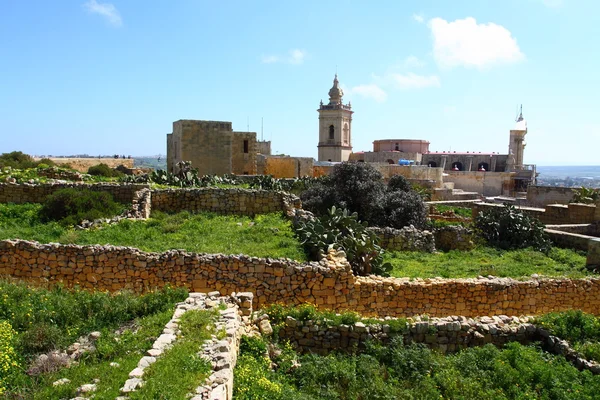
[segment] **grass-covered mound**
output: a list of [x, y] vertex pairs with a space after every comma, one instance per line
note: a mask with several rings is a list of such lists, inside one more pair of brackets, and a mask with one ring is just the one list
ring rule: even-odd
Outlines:
[[[95, 399], [116, 398], [120, 387], [145, 351], [152, 346], [153, 338], [158, 336], [171, 316], [176, 302], [183, 301], [187, 296], [186, 290], [168, 288], [138, 296], [128, 292], [111, 293], [70, 290], [59, 287], [49, 289], [12, 281], [0, 281], [0, 368], [0, 394], [3, 390], [6, 399], [54, 399], [75, 397], [75, 389], [82, 384], [89, 383], [95, 379], [100, 379]], [[51, 351], [65, 349], [80, 337], [94, 331], [102, 332], [95, 345], [96, 351], [87, 355], [66, 369], [48, 363], [34, 372], [30, 369], [32, 361], [37, 355]], [[63, 386], [53, 386], [52, 383], [61, 378], [68, 378], [71, 382]], [[123, 326], [128, 327], [118, 334], [114, 331]], [[119, 366], [110, 366], [110, 362], [116, 362]]]
[[299, 242], [294, 236], [289, 221], [277, 213], [249, 217], [245, 216], [227, 216], [210, 213], [192, 214], [188, 212], [182, 212], [177, 214], [153, 213], [152, 218], [145, 221], [136, 221], [124, 220], [116, 224], [95, 230], [73, 230], [54, 222], [42, 222], [39, 215], [41, 206], [36, 204], [0, 204], [0, 239], [17, 239], [33, 240], [43, 243], [106, 244], [135, 247], [145, 251], [161, 252], [173, 249], [182, 249], [193, 252], [236, 254], [245, 254], [258, 257], [283, 257], [304, 261], [306, 257]]
[[504, 250], [481, 246], [469, 251], [454, 251], [436, 253], [414, 252], [385, 252], [384, 257], [384, 262], [389, 262], [393, 267], [390, 273], [393, 277], [428, 278], [440, 277], [445, 278], [473, 278], [480, 275], [484, 276], [491, 275], [499, 277], [528, 278], [533, 274], [544, 276], [578, 278], [593, 275], [585, 268], [586, 256], [582, 253], [567, 249], [553, 248], [546, 254], [532, 249]]
[[364, 353], [356, 355], [332, 354], [327, 356], [307, 355], [299, 356], [290, 348], [284, 345], [280, 355], [273, 357], [277, 367], [271, 370], [271, 361], [265, 357], [267, 346], [258, 339], [245, 338], [242, 343], [241, 351], [235, 373], [234, 397], [239, 400], [278, 399], [293, 400], [332, 399], [514, 399], [595, 399], [600, 391], [600, 376], [595, 376], [588, 372], [580, 372], [563, 357], [551, 355], [534, 346], [524, 346], [517, 343], [511, 343], [501, 350], [491, 345], [478, 348], [470, 348], [453, 355], [443, 355], [422, 345], [404, 346], [401, 341], [396, 341], [387, 346], [369, 345]]

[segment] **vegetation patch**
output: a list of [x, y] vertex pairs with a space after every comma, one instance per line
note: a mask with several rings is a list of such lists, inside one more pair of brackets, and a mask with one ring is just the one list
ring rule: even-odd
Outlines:
[[251, 217], [206, 213], [192, 214], [185, 211], [177, 214], [153, 213], [150, 219], [143, 221], [122, 220], [118, 223], [95, 230], [73, 230], [54, 222], [43, 223], [39, 217], [40, 205], [30, 204], [19, 205], [7, 204], [0, 204], [0, 239], [16, 239], [35, 240], [43, 243], [106, 244], [135, 247], [145, 251], [160, 252], [176, 249], [182, 249], [192, 252], [235, 254], [245, 254], [258, 257], [281, 257], [304, 261], [306, 257], [301, 245], [295, 237], [290, 222], [279, 213], [268, 214]]
[[56, 221], [65, 226], [78, 224], [85, 220], [91, 221], [101, 218], [113, 217], [123, 211], [123, 206], [114, 201], [113, 197], [110, 193], [93, 191], [88, 189], [65, 188], [57, 191], [48, 196], [45, 200], [39, 212], [39, 217], [42, 222]]
[[434, 207], [436, 213], [446, 216], [456, 216], [470, 219], [472, 216], [472, 209], [465, 207], [451, 206], [440, 204], [436, 204]]
[[307, 355], [299, 356], [285, 349], [273, 359], [278, 368], [270, 369], [271, 363], [266, 355], [251, 351], [243, 345], [235, 372], [235, 395], [237, 399], [398, 399], [524, 399], [528, 398], [549, 399], [594, 399], [600, 389], [600, 377], [587, 372], [580, 372], [562, 357], [550, 355], [533, 346], [524, 346], [517, 343], [511, 343], [501, 350], [491, 345], [478, 348], [470, 348], [453, 355], [444, 355], [417, 344], [406, 346], [399, 339], [386, 346], [370, 343], [364, 353], [351, 355], [333, 353], [327, 356]]
[[366, 221], [371, 226], [402, 228], [410, 224], [422, 229], [426, 221], [426, 212], [424, 203], [421, 197], [402, 176], [393, 176], [386, 185], [383, 180], [383, 176], [370, 163], [342, 163], [335, 166], [331, 175], [324, 178], [301, 194], [304, 208], [318, 215], [325, 215], [332, 206], [347, 209], [352, 213], [357, 212], [359, 220]]
[[378, 238], [375, 233], [367, 228], [367, 223], [358, 221], [357, 213], [350, 214], [347, 210], [337, 209], [334, 205], [326, 214], [313, 220], [300, 220], [296, 222], [295, 231], [311, 260], [318, 261], [331, 248], [345, 251], [348, 262], [351, 264], [354, 273], [358, 275], [367, 275], [372, 274], [387, 275], [392, 265], [383, 263], [383, 250], [378, 244]]
[[93, 176], [112, 177], [119, 177], [124, 175], [123, 173], [117, 170], [110, 167], [107, 164], [102, 163], [92, 166], [88, 168], [88, 174]]
[[484, 239], [492, 246], [502, 249], [519, 249], [531, 247], [539, 251], [548, 252], [551, 247], [551, 242], [545, 231], [544, 225], [537, 219], [517, 209], [511, 205], [506, 204], [502, 207], [491, 207], [479, 213], [474, 221], [474, 225], [480, 236]]
[[217, 310], [190, 310], [183, 314], [180, 321], [180, 326], [183, 336], [179, 338], [172, 347], [168, 350], [153, 364], [145, 370], [144, 379], [144, 386], [129, 395], [132, 400], [151, 399], [184, 399], [186, 394], [194, 392], [195, 388], [204, 382], [212, 370], [210, 362], [197, 355], [203, 343], [216, 333], [214, 324], [219, 314]]
[[395, 277], [424, 278], [472, 278], [491, 275], [499, 277], [530, 278], [533, 273], [542, 276], [576, 278], [581, 278], [592, 275], [585, 267], [586, 256], [582, 253], [567, 249], [552, 248], [547, 254], [533, 249], [505, 250], [482, 246], [467, 252], [455, 250], [447, 252], [432, 253], [416, 252], [385, 252], [384, 257], [384, 262], [389, 262], [392, 266], [391, 275]]
[[20, 151], [12, 151], [14, 152], [0, 154], [0, 169], [3, 168], [9, 167], [12, 169], [21, 169], [34, 168], [40, 166], [54, 166], [55, 164], [52, 160], [48, 159], [42, 159], [36, 162], [33, 157]]
[[[172, 314], [174, 305], [187, 297], [187, 290], [166, 288], [142, 295], [123, 292], [113, 294], [78, 290], [68, 290], [59, 286], [50, 289], [31, 285], [16, 281], [0, 280], [0, 381], [6, 392], [6, 398], [70, 398], [75, 396], [75, 389], [80, 385], [100, 378], [99, 388], [105, 387], [110, 395], [96, 398], [114, 398], [119, 394], [113, 390], [113, 383], [122, 378], [123, 383], [142, 354], [152, 344], [152, 338], [158, 335]], [[41, 353], [64, 349], [82, 336], [93, 331], [100, 331], [101, 335], [95, 345], [97, 351], [85, 354], [78, 364], [54, 372], [37, 374], [31, 376], [26, 373], [29, 364]], [[51, 384], [61, 378], [67, 378], [72, 382], [64, 386], [56, 387]], [[132, 327], [118, 333], [114, 331], [125, 323]], [[121, 365], [121, 369], [108, 365], [113, 361]]]
[[580, 310], [570, 310], [565, 312], [555, 313], [550, 313], [540, 317], [536, 318], [535, 323], [547, 329], [551, 334], [568, 341], [576, 351], [580, 352], [586, 359], [593, 360], [600, 363], [600, 318], [593, 315], [584, 313]]

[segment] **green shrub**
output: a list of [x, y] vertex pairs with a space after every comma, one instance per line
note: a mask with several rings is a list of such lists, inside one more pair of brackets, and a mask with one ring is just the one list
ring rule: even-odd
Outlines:
[[574, 195], [571, 203], [591, 204], [597, 202], [600, 198], [600, 189], [587, 188], [583, 186], [577, 189], [573, 189]]
[[330, 208], [334, 206], [347, 209], [352, 213], [356, 212], [361, 220], [375, 226], [401, 228], [410, 224], [420, 228], [424, 226], [426, 219], [426, 211], [422, 198], [412, 189], [410, 184], [402, 177], [392, 177], [387, 186], [384, 182], [381, 173], [371, 165], [367, 163], [342, 163], [335, 166], [331, 175], [316, 182], [307, 190], [301, 194], [304, 208], [311, 211], [317, 215], [325, 215]]
[[75, 225], [84, 220], [92, 220], [114, 216], [120, 212], [122, 206], [115, 202], [111, 194], [104, 192], [98, 192], [84, 189], [66, 188], [57, 191], [46, 198], [40, 211], [40, 217], [43, 222], [53, 221], [57, 221], [64, 225]]
[[20, 337], [20, 346], [25, 354], [34, 354], [43, 353], [60, 348], [65, 342], [66, 337], [63, 334], [62, 330], [55, 325], [45, 322], [40, 322], [27, 329]]
[[89, 167], [88, 172], [89, 175], [107, 177], [119, 177], [123, 175], [123, 173], [117, 170], [110, 167], [107, 164], [101, 163], [100, 164]]
[[264, 358], [267, 353], [267, 346], [265, 342], [261, 337], [257, 337], [243, 336], [240, 343], [240, 351], [253, 357], [257, 359]]
[[572, 343], [577, 343], [591, 340], [596, 341], [600, 341], [600, 318], [590, 314], [585, 313], [580, 310], [569, 310], [563, 312], [546, 314], [536, 318], [536, 323], [543, 326], [553, 334]]
[[491, 207], [481, 212], [475, 219], [474, 224], [479, 234], [491, 245], [503, 249], [521, 249], [531, 247], [538, 251], [547, 252], [551, 249], [551, 243], [547, 235], [544, 230], [544, 225], [540, 223], [537, 219], [515, 208], [514, 206], [505, 204], [503, 207]]
[[318, 260], [331, 248], [345, 251], [348, 261], [351, 265], [354, 272], [359, 275], [378, 274], [382, 275], [387, 274], [391, 269], [391, 265], [383, 263], [383, 250], [378, 244], [378, 239], [375, 233], [367, 229], [367, 223], [358, 221], [357, 213], [349, 214], [347, 210], [338, 209], [334, 205], [326, 214], [313, 221], [298, 221], [295, 228], [296, 233], [304, 246], [309, 257], [314, 260]]

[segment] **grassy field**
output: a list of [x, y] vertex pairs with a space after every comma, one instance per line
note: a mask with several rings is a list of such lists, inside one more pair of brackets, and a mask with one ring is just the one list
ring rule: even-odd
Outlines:
[[266, 345], [256, 338], [243, 338], [235, 373], [234, 398], [241, 400], [267, 399], [271, 400], [362, 399], [495, 399], [596, 399], [600, 389], [600, 376], [579, 371], [563, 357], [551, 355], [534, 346], [524, 346], [516, 342], [507, 344], [502, 350], [490, 344], [483, 347], [466, 349], [456, 354], [444, 355], [419, 344], [404, 346], [399, 339], [384, 346], [370, 343], [362, 354], [298, 355], [283, 344], [280, 356], [273, 356], [278, 368], [270, 369], [271, 361], [263, 356]]
[[[144, 353], [152, 344], [172, 315], [175, 303], [182, 301], [188, 296], [185, 289], [165, 289], [140, 296], [127, 292], [113, 294], [78, 290], [67, 290], [60, 287], [49, 289], [12, 281], [0, 280], [0, 398], [15, 399], [58, 399], [75, 397], [76, 388], [99, 378], [95, 399], [114, 399], [119, 393], [119, 389]], [[96, 352], [88, 354], [68, 368], [54, 368], [50, 361], [43, 365], [49, 372], [26, 374], [35, 356], [57, 349], [65, 349], [80, 337], [93, 331], [100, 331], [101, 335], [95, 345]], [[70, 379], [70, 383], [54, 387], [53, 382], [62, 378]], [[119, 333], [114, 331], [124, 325], [128, 326]]]
[[553, 248], [548, 255], [531, 249], [507, 251], [486, 247], [479, 247], [469, 252], [453, 251], [442, 253], [406, 252], [389, 252], [384, 254], [384, 262], [390, 262], [394, 268], [390, 275], [395, 277], [424, 278], [440, 277], [445, 278], [464, 278], [491, 275], [501, 277], [529, 277], [533, 274], [544, 276], [561, 276], [573, 278], [580, 278], [592, 275], [585, 267], [585, 255], [568, 249]]
[[301, 246], [295, 238], [289, 222], [280, 214], [259, 215], [253, 218], [242, 216], [225, 216], [208, 213], [191, 214], [187, 212], [172, 215], [163, 213], [154, 213], [151, 219], [144, 221], [136, 221], [124, 220], [117, 224], [94, 230], [74, 230], [65, 228], [56, 223], [41, 223], [37, 215], [40, 206], [32, 204], [16, 205], [0, 204], [0, 240], [17, 238], [45, 243], [52, 242], [82, 244], [106, 244], [135, 247], [145, 251], [160, 252], [172, 249], [182, 249], [193, 252], [236, 254], [244, 254], [260, 257], [284, 257], [302, 261], [306, 258]]

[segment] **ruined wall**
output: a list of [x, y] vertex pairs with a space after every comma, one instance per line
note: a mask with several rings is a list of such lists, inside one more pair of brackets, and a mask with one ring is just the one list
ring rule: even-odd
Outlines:
[[152, 211], [177, 212], [186, 210], [192, 212], [206, 211], [229, 214], [252, 215], [275, 212], [285, 212], [292, 208], [299, 208], [301, 204], [297, 196], [282, 192], [269, 191], [265, 190], [206, 188], [199, 189], [168, 189], [152, 191]]
[[[49, 159], [56, 163], [57, 165], [70, 164], [71, 168], [81, 172], [87, 173], [89, 167], [101, 164], [102, 163], [107, 165], [112, 168], [115, 168], [120, 165], [123, 165], [129, 168], [134, 168], [134, 159], [125, 159], [121, 158], [117, 159], [113, 158], [59, 158], [61, 157], [54, 158], [50, 157]], [[36, 162], [40, 160], [40, 158], [35, 158]]]
[[257, 148], [256, 133], [252, 132], [233, 132], [232, 147], [232, 173], [239, 175], [253, 175], [257, 174]]
[[549, 204], [568, 204], [573, 199], [574, 193], [572, 188], [545, 186], [533, 186], [531, 185], [527, 187], [527, 204], [534, 207], [543, 207]]
[[[444, 179], [442, 175], [444, 171], [440, 168], [433, 168], [426, 166], [406, 166], [383, 164], [373, 164], [374, 167], [382, 174], [384, 179], [386, 180], [395, 175], [400, 175], [411, 181], [417, 181], [421, 183], [430, 182], [432, 187], [440, 187], [443, 185]], [[314, 166], [313, 171], [313, 176], [317, 177], [331, 174], [333, 170], [334, 166]]]
[[136, 192], [149, 186], [145, 184], [114, 184], [108, 183], [86, 184], [81, 183], [41, 184], [18, 184], [0, 183], [0, 203], [15, 203], [19, 204], [26, 203], [40, 203], [44, 201], [47, 196], [58, 190], [66, 188], [89, 189], [89, 190], [107, 192], [113, 195], [115, 200], [122, 203], [131, 203], [134, 197]]
[[332, 252], [320, 262], [300, 263], [286, 259], [264, 259], [240, 255], [236, 256], [197, 254], [174, 250], [164, 253], [148, 253], [130, 248], [110, 246], [84, 246], [37, 243], [19, 240], [0, 241], [0, 274], [30, 281], [62, 282], [68, 286], [79, 285], [84, 288], [114, 291], [124, 289], [139, 291], [170, 285], [205, 292], [216, 290], [223, 294], [244, 291], [255, 293], [255, 305], [259, 307], [278, 302], [290, 304], [310, 303], [337, 311], [352, 310], [367, 316], [411, 316], [424, 313], [433, 316], [462, 315], [467, 317], [489, 315], [534, 315], [570, 309], [579, 309], [596, 315], [600, 313], [600, 279], [548, 279], [528, 281], [518, 281], [506, 278], [486, 279], [408, 279], [354, 276], [345, 258]]
[[384, 228], [374, 227], [369, 227], [368, 229], [374, 232], [379, 238], [379, 245], [384, 249], [391, 251], [411, 251], [434, 252], [436, 248], [434, 236], [431, 232], [420, 230], [412, 226], [408, 226], [401, 229], [397, 229], [389, 227]]
[[469, 192], [476, 192], [486, 196], [492, 196], [509, 195], [513, 188], [513, 181], [512, 179], [513, 173], [499, 172], [492, 173], [490, 172], [473, 172], [451, 171], [446, 171], [447, 176], [444, 176], [444, 182], [450, 182], [454, 183], [454, 188]]

